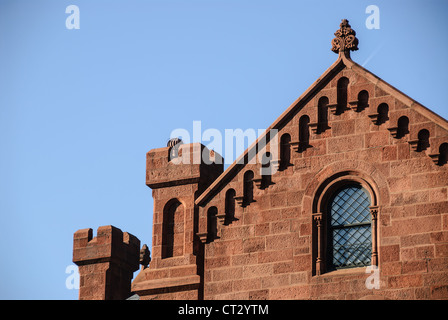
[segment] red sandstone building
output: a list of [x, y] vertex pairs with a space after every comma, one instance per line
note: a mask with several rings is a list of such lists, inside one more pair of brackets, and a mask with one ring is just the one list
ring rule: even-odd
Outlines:
[[[185, 144], [173, 139], [166, 148], [153, 149], [147, 153], [146, 183], [153, 191], [154, 204], [152, 251], [141, 247], [137, 238], [112, 226], [100, 227], [95, 238], [90, 228], [75, 232], [73, 260], [80, 268], [80, 299], [126, 299], [135, 294], [143, 299], [448, 299], [448, 122], [351, 60], [350, 51], [357, 50], [358, 41], [347, 20], [343, 20], [331, 45], [338, 58], [270, 127], [239, 159], [224, 171], [221, 157], [198, 143]], [[132, 281], [133, 273], [140, 268], [140, 272]], [[267, 174], [263, 174], [262, 168], [270, 168]], [[196, 154], [201, 154], [198, 161], [193, 161]], [[265, 161], [250, 161], [264, 157]], [[261, 140], [267, 143], [260, 149]]]

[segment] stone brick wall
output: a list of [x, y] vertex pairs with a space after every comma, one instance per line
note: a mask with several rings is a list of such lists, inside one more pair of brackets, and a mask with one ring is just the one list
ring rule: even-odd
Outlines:
[[[302, 104], [279, 131], [279, 137], [288, 132], [291, 138], [291, 165], [273, 175], [271, 184], [267, 188], [254, 187], [254, 201], [246, 206], [237, 204], [234, 221], [227, 225], [219, 218], [215, 239], [205, 242], [204, 299], [359, 299], [365, 297], [396, 299], [448, 299], [448, 165], [438, 162], [439, 145], [448, 141], [447, 126], [427, 117], [427, 110], [415, 108], [415, 102], [394, 91], [368, 73], [346, 67], [339, 71], [310, 98]], [[318, 272], [316, 265], [318, 240], [325, 241], [324, 237], [318, 234], [313, 214], [321, 214], [318, 201], [323, 189], [335, 179], [358, 179], [370, 186], [378, 210], [376, 236], [380, 289], [366, 288], [366, 280], [373, 273], [366, 273], [366, 267]], [[236, 198], [243, 195], [243, 175], [249, 169], [257, 175], [261, 166], [247, 164], [228, 182], [222, 184], [219, 191], [200, 205], [200, 216], [204, 218], [210, 207], [217, 207], [219, 217], [225, 215], [225, 194], [231, 188], [236, 191]], [[303, 114], [310, 117], [310, 146], [303, 151], [296, 147], [299, 140], [299, 119]], [[318, 100], [324, 96], [328, 98], [328, 127], [323, 133], [314, 129], [319, 121], [317, 113]], [[337, 111], [337, 83], [342, 76], [349, 80], [347, 103], [341, 112]], [[418, 133], [423, 129], [430, 131], [429, 146], [424, 150], [418, 150]], [[401, 137], [397, 134], [398, 120], [403, 115], [409, 119], [408, 131]], [[378, 121], [378, 106], [385, 102], [390, 109], [384, 122]], [[358, 107], [358, 93], [365, 89], [369, 94], [368, 105]]]
[[123, 300], [129, 298], [131, 294], [131, 283], [133, 276], [133, 272], [138, 270], [139, 262], [140, 241], [132, 235], [112, 226], [104, 226], [98, 228], [96, 237], [93, 237], [93, 233], [92, 229], [81, 229], [74, 233], [73, 262], [77, 264], [79, 268], [80, 279], [79, 300]]

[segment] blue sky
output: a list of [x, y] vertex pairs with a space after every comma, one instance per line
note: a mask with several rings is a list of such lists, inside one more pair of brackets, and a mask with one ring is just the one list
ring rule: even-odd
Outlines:
[[[151, 191], [145, 184], [145, 153], [151, 149], [165, 146], [172, 130], [178, 128], [192, 129], [193, 121], [201, 121], [202, 129], [265, 129], [336, 60], [337, 55], [330, 51], [333, 35], [343, 17], [348, 19], [359, 40], [359, 51], [352, 53], [352, 59], [447, 120], [448, 116], [446, 97], [448, 74], [447, 44], [448, 18], [448, 0], [412, 1], [372, 1], [201, 0], [163, 1], [123, 0], [0, 0], [0, 179], [0, 209], [2, 232], [0, 244], [0, 299], [77, 299], [79, 291], [66, 288], [66, 267], [71, 265], [73, 233], [77, 230], [111, 224], [135, 235], [144, 243], [151, 245], [152, 207]], [[73, 4], [80, 9], [80, 29], [67, 29], [65, 8]], [[380, 11], [380, 29], [367, 29], [367, 5], [376, 5]]]

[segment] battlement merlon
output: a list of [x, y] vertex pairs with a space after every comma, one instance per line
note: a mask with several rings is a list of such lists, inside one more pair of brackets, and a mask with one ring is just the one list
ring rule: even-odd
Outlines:
[[74, 234], [73, 261], [77, 266], [105, 262], [113, 262], [122, 265], [127, 265], [130, 270], [135, 271], [139, 269], [139, 262], [140, 240], [136, 237], [113, 226], [102, 226], [97, 229], [97, 236], [93, 238], [93, 232], [90, 228], [78, 230]]
[[224, 160], [220, 154], [209, 149], [200, 143], [192, 143], [188, 144], [180, 144], [174, 147], [168, 147], [153, 149], [148, 152], [146, 158], [146, 184], [153, 189], [161, 188], [178, 185], [197, 183], [202, 187], [206, 187], [223, 172], [224, 164]]

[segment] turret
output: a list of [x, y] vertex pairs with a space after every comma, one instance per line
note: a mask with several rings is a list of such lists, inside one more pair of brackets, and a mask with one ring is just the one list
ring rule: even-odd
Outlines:
[[223, 160], [221, 156], [199, 143], [183, 144], [180, 139], [171, 139], [166, 147], [151, 150], [147, 154], [146, 184], [153, 189], [154, 208], [153, 215], [153, 225], [152, 256], [149, 268], [143, 269], [133, 282], [132, 290], [143, 298], [178, 299], [200, 299], [203, 267], [203, 250], [202, 245], [197, 237], [198, 225], [198, 209], [194, 202], [197, 198], [223, 171]]
[[103, 226], [98, 228], [97, 232], [97, 236], [93, 238], [93, 232], [91, 228], [78, 230], [74, 235], [73, 262], [79, 266], [80, 281], [79, 300], [123, 300], [128, 298], [131, 294], [131, 283], [133, 276], [133, 272], [137, 271], [139, 267], [140, 249], [140, 240], [134, 236], [115, 227], [111, 226]]

